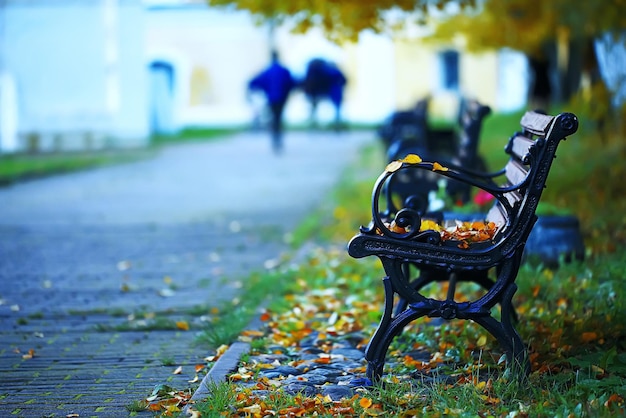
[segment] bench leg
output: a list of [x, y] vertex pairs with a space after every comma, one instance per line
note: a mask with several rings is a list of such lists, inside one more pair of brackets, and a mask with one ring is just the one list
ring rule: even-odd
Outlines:
[[505, 351], [507, 359], [507, 367], [519, 378], [525, 378], [530, 372], [530, 364], [526, 348], [521, 338], [511, 322], [517, 319], [512, 302], [513, 296], [518, 288], [514, 283], [510, 283], [503, 294], [500, 302], [501, 310], [501, 322], [490, 316], [478, 316], [470, 318], [481, 326], [494, 336]]
[[[406, 325], [423, 316], [441, 316], [433, 313], [438, 309], [432, 304], [439, 305], [434, 301], [425, 299], [408, 304], [404, 302], [405, 308], [393, 314], [395, 292], [390, 276], [385, 276], [383, 280], [385, 294], [383, 315], [377, 328], [366, 349], [365, 357], [368, 363], [366, 376], [374, 382], [379, 381], [382, 376], [387, 352], [390, 345], [394, 338], [400, 334]], [[518, 378], [525, 378], [530, 372], [530, 366], [525, 345], [511, 322], [515, 320], [515, 314], [512, 299], [518, 287], [513, 283], [509, 283], [505, 288], [499, 301], [501, 309], [501, 320], [499, 321], [483, 311], [473, 312], [466, 311], [463, 315], [455, 317], [464, 320], [472, 320], [489, 332], [498, 342], [506, 353], [508, 367]]]
[[387, 275], [383, 280], [385, 295], [383, 315], [377, 328], [366, 349], [365, 357], [368, 363], [367, 370], [367, 377], [374, 382], [379, 381], [382, 376], [385, 363], [385, 359], [388, 348], [395, 336], [401, 333], [404, 327], [411, 322], [420, 317], [427, 315], [433, 308], [425, 306], [420, 309], [412, 304], [409, 309], [405, 309], [398, 315], [392, 316], [395, 292], [390, 279]]

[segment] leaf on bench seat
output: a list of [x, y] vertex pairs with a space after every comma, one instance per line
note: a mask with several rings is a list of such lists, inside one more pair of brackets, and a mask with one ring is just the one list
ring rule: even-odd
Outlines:
[[433, 230], [439, 232], [443, 231], [443, 226], [435, 221], [433, 220], [427, 219], [423, 219], [420, 227], [420, 231]]
[[[471, 243], [475, 243], [484, 242], [492, 240], [498, 228], [495, 222], [484, 221], [474, 221], [468, 222], [456, 221], [455, 225], [451, 227], [447, 227], [431, 219], [422, 219], [419, 232], [432, 231], [438, 232], [441, 236], [442, 241], [459, 241], [458, 248], [469, 248]], [[404, 234], [410, 231], [407, 228], [399, 226], [394, 220], [389, 223], [385, 221], [385, 225], [391, 232]], [[385, 235], [382, 231], [377, 228], [376, 233], [379, 235]]]
[[433, 162], [433, 165], [432, 170], [435, 171], [446, 171], [450, 170], [448, 168], [443, 166], [437, 162]]
[[469, 248], [470, 243], [482, 242], [491, 240], [497, 231], [497, 225], [493, 222], [485, 222], [475, 221], [473, 222], [457, 222], [457, 227], [445, 229], [442, 233], [442, 240], [449, 240], [460, 241], [459, 248]]

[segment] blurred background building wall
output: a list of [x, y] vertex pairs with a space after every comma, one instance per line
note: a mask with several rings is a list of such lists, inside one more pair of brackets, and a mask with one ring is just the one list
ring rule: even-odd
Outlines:
[[146, 84], [143, 50], [143, 4], [138, 0], [61, 1], [47, 0], [5, 0], [1, 5], [0, 72], [3, 76], [1, 121], [15, 127], [3, 133], [2, 144], [11, 149], [65, 150], [103, 147], [108, 145], [133, 146], [145, 144], [148, 136]]
[[[462, 96], [474, 97], [498, 111], [513, 111], [526, 105], [528, 83], [525, 58], [512, 50], [472, 55], [453, 45], [426, 45], [418, 39], [413, 41], [393, 40], [383, 35], [364, 32], [358, 43], [334, 44], [315, 29], [303, 34], [294, 34], [284, 27], [258, 26], [247, 12], [210, 8], [202, 1], [182, 0], [1, 0], [0, 5], [0, 152], [62, 150], [109, 147], [129, 147], [145, 145], [153, 133], [172, 134], [186, 127], [248, 127], [262, 112], [263, 100], [247, 94], [246, 86], [249, 79], [268, 64], [271, 49], [276, 47], [283, 63], [298, 77], [303, 77], [307, 61], [320, 57], [334, 61], [348, 78], [342, 115], [347, 122], [374, 125], [396, 110], [409, 108], [426, 96], [433, 97], [431, 112], [434, 116], [455, 117], [457, 99]], [[309, 117], [309, 107], [302, 92], [292, 94], [286, 110], [288, 124], [305, 124]], [[318, 110], [321, 121], [332, 120], [334, 113], [329, 103], [323, 103]]]
[[[334, 61], [348, 78], [343, 114], [350, 123], [376, 124], [396, 108], [410, 108], [420, 99], [428, 95], [433, 97], [433, 114], [446, 117], [456, 112], [451, 105], [462, 95], [476, 98], [501, 111], [517, 110], [526, 104], [527, 74], [525, 59], [522, 54], [510, 51], [466, 55], [450, 46], [425, 45], [419, 41], [394, 41], [383, 35], [364, 32], [358, 42], [338, 45], [327, 40], [321, 31], [313, 29], [305, 34], [295, 34], [283, 27], [256, 26], [247, 12], [208, 8], [202, 3], [173, 4], [154, 1], [147, 14], [146, 35], [149, 60], [169, 59], [175, 68], [174, 118], [180, 126], [247, 124], [263, 104], [246, 94], [246, 82], [268, 64], [271, 48], [279, 50], [281, 60], [296, 76], [303, 78], [308, 60], [319, 57]], [[291, 98], [286, 109], [286, 121], [293, 124], [305, 123], [309, 115], [308, 105], [302, 93], [297, 91]], [[456, 73], [457, 83], [446, 85], [446, 58], [456, 56]], [[331, 104], [324, 103], [318, 111], [322, 119], [333, 120]]]

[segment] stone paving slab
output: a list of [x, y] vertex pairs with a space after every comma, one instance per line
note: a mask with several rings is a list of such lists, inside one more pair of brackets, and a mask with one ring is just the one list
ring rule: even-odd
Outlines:
[[[208, 349], [196, 343], [196, 332], [204, 326], [200, 313], [236, 298], [247, 274], [264, 269], [266, 261], [276, 259], [289, 249], [284, 238], [306, 214], [319, 205], [361, 147], [375, 139], [371, 132], [336, 133], [288, 133], [283, 155], [273, 155], [266, 134], [244, 134], [212, 143], [194, 143], [167, 148], [150, 160], [36, 180], [0, 188], [0, 384], [0, 417], [63, 417], [75, 413], [82, 417], [129, 417], [128, 406], [149, 396], [156, 384], [167, 384], [178, 389], [194, 388], [195, 365], [202, 363]], [[190, 322], [191, 330], [149, 328], [143, 331], [128, 327], [128, 316], [156, 312], [170, 322], [182, 319]], [[172, 374], [181, 365], [182, 374]]]

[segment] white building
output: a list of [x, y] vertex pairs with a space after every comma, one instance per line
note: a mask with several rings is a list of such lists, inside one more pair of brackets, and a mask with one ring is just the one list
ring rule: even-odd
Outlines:
[[[128, 147], [145, 145], [153, 132], [171, 133], [190, 126], [244, 126], [250, 124], [261, 103], [246, 94], [246, 81], [268, 64], [270, 50], [275, 44], [283, 62], [298, 76], [302, 76], [307, 62], [316, 56], [336, 61], [348, 78], [343, 115], [348, 122], [377, 124], [396, 109], [409, 107], [428, 94], [445, 99], [435, 112], [454, 112], [446, 100], [462, 94], [475, 97], [497, 110], [512, 110], [525, 105], [526, 95], [525, 63], [519, 54], [509, 52], [477, 55], [456, 54], [448, 48], [425, 47], [417, 42], [399, 42], [380, 35], [365, 33], [358, 43], [338, 46], [325, 39], [322, 33], [314, 30], [304, 35], [294, 35], [284, 28], [277, 28], [271, 34], [267, 27], [256, 26], [248, 13], [207, 7], [202, 0], [0, 0], [0, 152], [64, 150], [111, 146]], [[290, 100], [286, 112], [287, 123], [305, 123], [310, 111], [302, 93], [295, 93]], [[328, 104], [320, 109], [321, 119], [333, 117]], [[509, 66], [505, 60], [517, 62]]]

